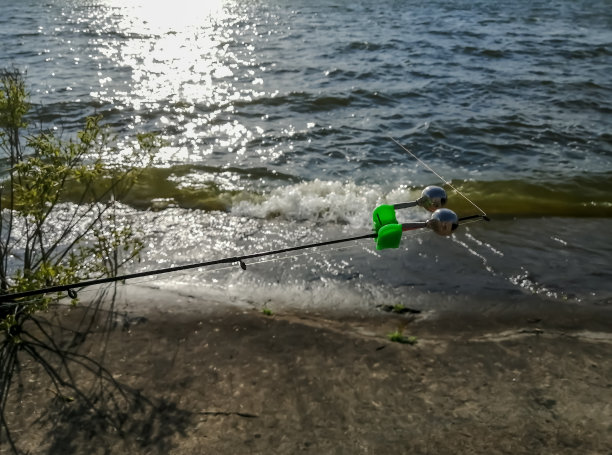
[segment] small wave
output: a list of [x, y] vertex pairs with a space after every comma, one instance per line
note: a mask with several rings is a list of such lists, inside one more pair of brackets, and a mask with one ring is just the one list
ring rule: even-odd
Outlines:
[[379, 203], [381, 199], [381, 189], [376, 187], [365, 188], [351, 182], [345, 183], [333, 181], [315, 180], [277, 189], [259, 201], [241, 201], [232, 208], [232, 213], [236, 215], [262, 219], [279, 218], [300, 221], [309, 221], [319, 224], [326, 224], [330, 223], [347, 224], [358, 227], [370, 224], [369, 216], [363, 216]]
[[[263, 185], [267, 187], [296, 182], [300, 180], [293, 176], [262, 167], [254, 168], [223, 168], [200, 165], [178, 165], [168, 167], [140, 169], [138, 180], [128, 193], [121, 197], [121, 202], [139, 210], [161, 210], [172, 207], [210, 211], [228, 211], [237, 202], [245, 199], [254, 200], [260, 198], [259, 187]], [[82, 185], [75, 181], [68, 181], [63, 194], [63, 201], [78, 203], [86, 190]], [[109, 184], [101, 179], [89, 189], [100, 194], [99, 190]], [[4, 168], [4, 163], [0, 162]]]
[[[594, 174], [578, 176], [556, 180], [510, 180], [488, 181], [468, 181], [458, 184], [458, 188], [475, 200], [482, 201], [480, 205], [491, 217], [596, 217], [605, 218], [612, 217], [612, 201], [609, 195], [609, 189], [612, 184], [612, 175], [607, 173], [599, 175]], [[461, 206], [469, 210], [469, 205], [461, 201]]]
[[510, 54], [507, 50], [487, 48], [483, 48], [474, 46], [455, 46], [452, 50], [456, 53], [463, 53], [463, 54], [479, 56], [494, 59], [499, 59], [508, 57]]
[[[143, 170], [137, 183], [121, 202], [142, 210], [154, 208], [176, 207], [209, 211], [226, 211], [237, 215], [263, 219], [309, 220], [321, 224], [334, 223], [360, 227], [369, 226], [371, 212], [378, 204], [404, 202], [416, 199], [423, 187], [383, 185], [376, 183], [317, 179], [305, 181], [293, 175], [264, 167], [248, 168], [207, 166], [199, 164], [186, 164], [166, 167], [154, 167]], [[591, 217], [612, 218], [612, 201], [609, 190], [612, 185], [612, 172], [582, 174], [569, 177], [563, 175], [538, 178], [491, 180], [455, 180], [452, 184], [478, 205], [491, 217]], [[460, 216], [468, 215], [476, 210], [470, 203], [447, 187], [450, 208]], [[64, 199], [70, 202], [79, 202], [84, 189], [74, 183], [67, 186]], [[367, 161], [369, 166], [377, 163], [377, 157], [371, 156]], [[434, 177], [427, 183], [442, 185]], [[346, 159], [344, 154], [337, 152], [339, 159]]]
[[[369, 186], [348, 182], [314, 180], [280, 187], [257, 199], [244, 199], [233, 206], [231, 210], [233, 214], [263, 219], [278, 218], [297, 221], [310, 221], [322, 224], [331, 223], [346, 224], [361, 228], [369, 225], [371, 212], [378, 204], [403, 202], [416, 199], [421, 188], [400, 187], [386, 190], [377, 184]], [[560, 181], [512, 180], [452, 182], [454, 186], [472, 200], [493, 218], [550, 217], [612, 217], [612, 201], [609, 197], [609, 188], [612, 183], [612, 175], [600, 175], [578, 176]], [[472, 214], [476, 208], [448, 187], [449, 206], [461, 216]]]
[[575, 49], [569, 49], [561, 48], [558, 52], [561, 56], [569, 60], [584, 60], [597, 58], [604, 57], [608, 57], [612, 55], [612, 51], [606, 46], [585, 46]]
[[378, 52], [382, 51], [395, 49], [397, 41], [395, 43], [391, 41], [387, 43], [376, 43], [365, 41], [353, 41], [343, 46], [339, 50], [340, 53], [355, 51], [359, 51]]
[[234, 101], [232, 104], [237, 108], [268, 107], [283, 107], [292, 106], [292, 109], [299, 112], [309, 112], [307, 113], [326, 111], [349, 106], [353, 100], [351, 95], [338, 95], [328, 94], [324, 95], [305, 92], [290, 92], [282, 95], [258, 97], [248, 101], [242, 100]]
[[[360, 89], [356, 89], [340, 94], [336, 93], [318, 94], [306, 92], [292, 92], [281, 95], [257, 97], [251, 100], [239, 100], [231, 102], [238, 110], [265, 107], [286, 107], [298, 112], [302, 112], [310, 114], [346, 108], [350, 106], [388, 106], [397, 104], [397, 97], [404, 95], [400, 93], [389, 93]], [[352, 80], [371, 77], [371, 74], [363, 73], [347, 72], [335, 69], [332, 73], [334, 78], [344, 78]], [[406, 96], [415, 96], [412, 92]], [[213, 106], [217, 108], [222, 106]]]

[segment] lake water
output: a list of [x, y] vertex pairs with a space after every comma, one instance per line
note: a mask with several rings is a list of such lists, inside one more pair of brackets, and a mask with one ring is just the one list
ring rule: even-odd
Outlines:
[[[487, 212], [493, 220], [461, 226], [451, 239], [427, 232], [406, 233], [399, 250], [376, 251], [371, 240], [248, 265], [246, 272], [236, 267], [162, 276], [140, 285], [162, 286], [262, 305], [265, 301], [315, 308], [346, 308], [398, 303], [423, 307], [462, 299], [511, 302], [529, 295], [553, 303], [612, 304], [612, 78], [612, 10], [608, 1], [519, 1], [502, 3], [482, 1], [293, 1], [85, 0], [0, 1], [0, 65], [25, 69], [36, 116], [65, 137], [75, 133], [88, 115], [101, 114], [126, 143], [135, 132], [158, 131], [167, 142], [152, 168], [124, 204], [122, 215], [138, 222], [147, 246], [137, 269], [144, 270], [366, 233], [371, 229], [371, 213], [377, 204], [413, 200], [425, 185], [443, 183], [389, 138], [395, 138]], [[449, 204], [461, 217], [478, 211], [448, 187]], [[429, 214], [420, 208], [398, 212], [399, 221], [426, 220]]]

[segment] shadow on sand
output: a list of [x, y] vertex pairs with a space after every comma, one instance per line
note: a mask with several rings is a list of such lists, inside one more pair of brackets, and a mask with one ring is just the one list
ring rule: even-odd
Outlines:
[[130, 318], [126, 315], [121, 316], [114, 309], [114, 296], [107, 291], [99, 293], [91, 304], [72, 308], [68, 311], [56, 311], [28, 316], [3, 339], [0, 361], [2, 395], [0, 405], [1, 424], [0, 433], [0, 452], [61, 454], [78, 453], [108, 453], [134, 451], [147, 447], [153, 453], [167, 453], [172, 447], [172, 435], [184, 435], [193, 417], [192, 413], [180, 409], [174, 401], [165, 398], [145, 396], [142, 391], [129, 386], [104, 366], [108, 341], [117, 331], [128, 331], [132, 325], [144, 322], [142, 318]]

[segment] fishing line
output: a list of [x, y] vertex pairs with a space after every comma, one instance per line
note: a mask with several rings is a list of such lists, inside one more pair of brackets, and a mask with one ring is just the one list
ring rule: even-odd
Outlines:
[[280, 261], [297, 258], [305, 256], [323, 255], [328, 253], [355, 248], [358, 246], [354, 244], [346, 246], [336, 247], [314, 252], [307, 252], [284, 256], [271, 258], [272, 259], [265, 259], [254, 262], [247, 263], [249, 266], [261, 264], [271, 262]]
[[[308, 252], [255, 261], [256, 262], [249, 262], [247, 266], [254, 266], [270, 262], [282, 261], [316, 254], [321, 256], [327, 253], [354, 248], [358, 245], [351, 245], [326, 249], [315, 252]], [[92, 294], [97, 293], [100, 289], [94, 289], [83, 286], [76, 285], [69, 290], [68, 298], [75, 298], [69, 294], [79, 295], [86, 294]], [[147, 284], [160, 279], [156, 275], [141, 279], [134, 279], [128, 283], [124, 283], [124, 286], [135, 286]], [[1, 301], [3, 296], [0, 295], [0, 300], [3, 306], [12, 306], [25, 305], [37, 302], [37, 299], [21, 300], [17, 302], [9, 300], [5, 302]], [[233, 264], [220, 267], [207, 269], [203, 265], [199, 273], [211, 273], [234, 269], [236, 264]], [[168, 272], [168, 274], [172, 274], [174, 278], [189, 276], [185, 270], [181, 272]], [[152, 270], [144, 273], [156, 274], [157, 270]], [[121, 277], [116, 277], [115, 282], [122, 281]]]
[[430, 166], [422, 160], [411, 151], [391, 136], [388, 136], [391, 140], [399, 146], [406, 152], [412, 156], [415, 160], [431, 172], [441, 180], [445, 184], [452, 188], [455, 192], [461, 196], [467, 201], [481, 213], [485, 220], [488, 220], [486, 213], [477, 205], [447, 180], [442, 176], [438, 173]]
[[[250, 267], [271, 262], [283, 261], [307, 256], [322, 255], [336, 251], [345, 250], [358, 247], [355, 243], [354, 245], [345, 246], [326, 249], [314, 252], [307, 252], [259, 260], [245, 264]], [[204, 267], [198, 272], [207, 274], [210, 273], [223, 271], [235, 268], [235, 264], [225, 266], [216, 268], [206, 269]], [[150, 277], [150, 278], [134, 281], [125, 284], [126, 286], [144, 284], [159, 280], [159, 277]], [[190, 275], [186, 272], [176, 272], [171, 275], [176, 278]], [[93, 290], [89, 291], [83, 291], [86, 292], [93, 292]]]
[[[15, 293], [0, 295], [0, 303], [11, 302], [28, 297], [49, 293], [68, 292], [69, 297], [76, 298], [78, 293], [96, 291], [85, 289], [91, 286], [148, 277], [155, 275], [168, 274], [223, 264], [231, 264], [224, 267], [209, 270], [213, 272], [233, 268], [237, 263], [245, 271], [247, 267], [245, 260], [253, 259], [307, 249], [316, 248], [352, 241], [366, 239], [374, 239], [378, 236], [375, 232], [361, 235], [332, 240], [319, 242], [238, 256], [234, 256], [205, 262], [188, 264], [109, 277], [82, 281], [77, 283], [53, 286]], [[248, 264], [255, 265], [267, 262], [285, 260], [306, 255], [312, 253], [302, 253], [265, 260], [261, 260]], [[317, 253], [320, 254], [355, 247], [353, 246], [330, 248]], [[153, 281], [157, 278], [151, 278], [144, 280], [140, 280], [132, 284], [144, 283]], [[35, 302], [35, 299], [25, 301], [19, 300], [20, 304]]]
[[461, 223], [462, 226], [471, 224], [476, 223], [483, 219], [482, 216], [478, 215], [474, 217], [469, 217], [461, 218], [459, 219]]
[[110, 277], [88, 280], [72, 284], [52, 286], [45, 288], [0, 295], [0, 302], [4, 302], [47, 293], [63, 292], [68, 291], [69, 295], [74, 298], [77, 295], [74, 289], [144, 277], [153, 275], [157, 275], [222, 264], [233, 264], [238, 263], [243, 270], [247, 268], [245, 260], [312, 248], [365, 239], [373, 239], [377, 237], [377, 233], [369, 233], [367, 234], [320, 242], [244, 255], [227, 257], [215, 260], [189, 264], [148, 271], [139, 272]]
[[[269, 262], [280, 261], [304, 256], [315, 253], [299, 253], [301, 254], [290, 255], [276, 258], [260, 260], [246, 264], [248, 266], [254, 266]], [[235, 269], [236, 263], [231, 265], [227, 265], [215, 268], [209, 268], [201, 267], [202, 270], [195, 270], [201, 274], [211, 274], [215, 272], [225, 271], [231, 269]], [[151, 277], [139, 280], [133, 280], [129, 283], [125, 283], [126, 286], [136, 285], [140, 285], [160, 280], [156, 275]], [[181, 272], [169, 272], [168, 275], [172, 275], [174, 279], [191, 275], [187, 272], [183, 271]]]
[[[132, 280], [129, 282], [124, 283], [124, 286], [131, 286], [146, 285], [150, 283], [159, 281], [161, 279], [156, 276], [152, 276], [148, 278]], [[226, 270], [235, 268], [235, 264], [234, 264], [216, 268], [206, 269], [202, 266], [202, 270], [196, 270], [200, 273], [212, 273]], [[189, 272], [177, 272], [173, 273], [169, 273], [175, 281], [182, 277], [189, 276]]]
[[[320, 256], [339, 251], [343, 251], [357, 248], [359, 244], [351, 244], [353, 245], [348, 245], [322, 249], [320, 251], [306, 252], [276, 257], [272, 257], [269, 259], [263, 259], [248, 263], [247, 266], [256, 266], [262, 264], [273, 262], [278, 262], [308, 256], [312, 257], [316, 255]], [[145, 279], [133, 281], [129, 283], [125, 283], [125, 286], [135, 286], [148, 283], [159, 280], [159, 277], [151, 277]], [[225, 266], [211, 269], [204, 269], [198, 272], [207, 274], [210, 273], [223, 271], [235, 268], [235, 264]], [[190, 275], [186, 272], [180, 273], [176, 272], [171, 274], [176, 278]], [[407, 231], [406, 236], [415, 236], [421, 233], [417, 231]], [[92, 293], [98, 291], [93, 289], [88, 290], [79, 291], [79, 295], [82, 292]]]
[[[311, 256], [317, 255], [322, 256], [329, 253], [357, 248], [359, 244], [351, 244], [353, 245], [340, 246], [331, 248], [323, 249], [319, 251], [311, 252], [307, 252], [284, 256], [267, 259], [259, 260], [255, 262], [249, 262], [246, 266], [255, 266], [261, 264], [272, 262], [281, 261], [307, 256]], [[233, 265], [210, 270], [212, 272], [234, 268]], [[405, 231], [405, 235], [412, 236], [419, 234], [416, 230], [414, 231]], [[467, 223], [474, 222], [479, 221], [475, 219]], [[176, 275], [181, 276], [187, 275], [187, 273]], [[156, 278], [154, 278], [145, 281], [152, 281]]]

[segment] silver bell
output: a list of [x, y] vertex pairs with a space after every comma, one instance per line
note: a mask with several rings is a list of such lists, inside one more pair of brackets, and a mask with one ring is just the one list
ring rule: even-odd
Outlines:
[[443, 236], [447, 236], [451, 235], [454, 230], [458, 227], [458, 217], [453, 211], [449, 209], [442, 208], [435, 211], [427, 222], [427, 226], [431, 229], [436, 233]]
[[421, 197], [417, 200], [417, 204], [431, 212], [441, 208], [446, 204], [447, 198], [446, 192], [443, 188], [436, 186], [427, 186], [422, 192]]

